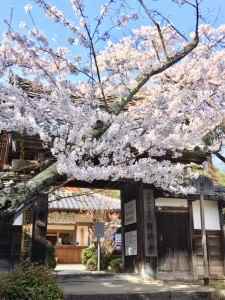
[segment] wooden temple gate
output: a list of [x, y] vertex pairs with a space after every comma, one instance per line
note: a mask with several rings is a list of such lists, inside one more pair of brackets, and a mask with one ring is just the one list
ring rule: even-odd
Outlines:
[[[224, 276], [225, 272], [224, 242], [223, 207], [225, 207], [225, 203], [222, 195], [214, 194], [206, 189], [205, 194], [204, 204], [206, 211], [204, 217], [206, 224], [205, 232], [206, 234], [205, 243], [204, 240], [201, 216], [202, 212], [200, 201], [200, 193], [186, 197], [170, 196], [164, 194], [162, 190], [156, 190], [153, 186], [144, 184], [137, 182], [122, 183], [96, 182], [90, 184], [78, 181], [70, 182], [70, 186], [94, 188], [99, 188], [120, 189], [121, 193], [122, 238], [122, 255], [124, 272], [135, 272], [148, 275], [152, 277], [166, 279], [204, 279], [206, 267], [205, 264], [208, 263], [209, 275], [210, 278], [220, 278]], [[207, 253], [207, 257], [205, 256], [204, 245], [206, 245]]]
[[222, 200], [206, 195], [202, 205], [205, 207], [204, 222], [206, 224], [202, 224], [202, 209], [201, 207], [200, 194], [188, 199], [176, 198], [168, 198], [160, 196], [159, 192], [146, 185], [138, 184], [129, 184], [122, 189], [122, 212], [123, 234], [123, 259], [125, 271], [144, 273], [154, 277], [165, 279], [175, 279], [222, 278], [224, 275], [224, 235], [223, 214], [222, 209], [224, 204]]
[[[144, 273], [154, 277], [163, 277], [168, 279], [183, 278], [221, 277], [224, 273], [224, 219], [222, 211], [224, 206], [222, 199], [216, 198], [211, 193], [206, 187], [200, 187], [200, 191], [198, 194], [185, 199], [179, 198], [165, 197], [162, 191], [157, 190], [152, 186], [143, 184], [139, 182], [95, 182], [91, 184], [75, 181], [69, 184], [78, 187], [101, 188], [113, 188], [121, 190], [122, 212], [122, 229], [123, 261], [124, 271]], [[32, 215], [32, 244], [30, 254], [33, 261], [44, 263], [46, 252], [46, 239], [48, 208], [48, 202], [47, 195], [43, 194], [37, 194], [33, 200]], [[0, 256], [10, 256], [12, 253], [12, 249], [17, 249], [19, 244], [15, 240], [19, 241], [19, 233], [14, 233], [18, 237], [14, 240], [12, 233], [14, 229], [6, 224], [0, 224]], [[0, 168], [3, 168], [7, 162], [9, 147], [9, 136], [3, 134], [1, 137], [0, 148]], [[213, 224], [206, 224], [210, 218], [205, 215], [204, 208], [205, 204], [212, 205], [212, 211], [216, 212], [211, 218], [218, 223]], [[38, 153], [43, 150], [37, 145]], [[27, 152], [30, 156], [29, 146]], [[197, 218], [195, 211], [199, 212]], [[204, 198], [202, 193], [205, 193]], [[17, 254], [14, 253], [15, 258]]]

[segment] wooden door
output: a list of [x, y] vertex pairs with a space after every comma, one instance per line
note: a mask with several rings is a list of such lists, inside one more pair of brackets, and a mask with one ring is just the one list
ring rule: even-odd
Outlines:
[[157, 218], [158, 238], [158, 272], [186, 272], [190, 271], [190, 257], [188, 237], [189, 236], [188, 213], [171, 213], [163, 212], [158, 214]]

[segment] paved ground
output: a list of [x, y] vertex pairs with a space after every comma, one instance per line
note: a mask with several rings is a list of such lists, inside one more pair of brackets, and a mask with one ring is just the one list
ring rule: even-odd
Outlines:
[[186, 293], [204, 293], [209, 291], [213, 291], [213, 289], [202, 286], [198, 284], [185, 283], [179, 282], [165, 282], [154, 280], [145, 280], [136, 275], [122, 274], [123, 275], [104, 276], [84, 275], [69, 277], [58, 277], [58, 281], [60, 286], [64, 291], [65, 295], [108, 295], [125, 294], [123, 295], [140, 294], [159, 293], [166, 292], [175, 293], [179, 292]]
[[56, 275], [62, 277], [70, 277], [82, 275], [107, 275], [105, 276], [109, 275], [109, 273], [104, 271], [88, 271], [84, 265], [80, 264], [58, 264], [55, 269]]
[[[155, 280], [151, 280], [142, 278], [138, 275], [132, 274], [113, 274], [102, 272], [88, 272], [83, 265], [58, 265], [55, 270], [59, 286], [63, 289], [66, 300], [136, 300], [165, 300], [170, 299], [178, 300], [176, 299], [188, 300], [192, 299], [195, 300], [199, 299], [204, 300], [213, 299], [215, 298], [209, 298], [209, 293], [213, 292], [213, 288], [207, 288], [199, 284], [194, 283], [176, 282], [170, 282]], [[6, 264], [2, 261], [1, 264], [2, 270], [6, 270]]]
[[80, 264], [58, 264], [55, 269], [55, 271], [59, 274], [79, 274], [86, 273], [86, 270], [84, 265]]
[[200, 284], [179, 282], [170, 282], [155, 280], [151, 280], [142, 278], [138, 275], [132, 274], [115, 274], [103, 272], [93, 272], [87, 271], [83, 265], [58, 265], [55, 270], [56, 272], [58, 282], [60, 286], [64, 291], [65, 295], [75, 296], [90, 295], [100, 296], [101, 295], [121, 295], [148, 294], [171, 293], [183, 293], [187, 294], [196, 293], [206, 293], [212, 291], [212, 288], [206, 288]]

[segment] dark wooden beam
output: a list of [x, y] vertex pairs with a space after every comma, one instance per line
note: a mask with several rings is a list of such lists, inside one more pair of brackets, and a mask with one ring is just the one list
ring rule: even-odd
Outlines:
[[201, 229], [202, 243], [203, 255], [204, 273], [204, 285], [208, 285], [209, 283], [209, 268], [208, 253], [206, 236], [205, 219], [204, 201], [204, 195], [201, 191], [200, 198], [200, 207], [201, 225]]
[[225, 273], [225, 224], [223, 210], [223, 203], [220, 202], [219, 205], [219, 211], [220, 221], [221, 231], [222, 249], [223, 259], [224, 275]]
[[125, 180], [123, 183], [122, 181], [120, 182], [105, 181], [101, 180], [98, 181], [88, 182], [76, 180], [75, 179], [70, 181], [64, 186], [73, 187], [83, 188], [98, 189], [115, 189], [119, 190], [122, 189], [123, 185], [125, 185]]
[[33, 211], [32, 238], [31, 257], [31, 261], [34, 263], [45, 264], [46, 260], [47, 250], [48, 244], [46, 238], [47, 233], [48, 213], [48, 195], [43, 193], [38, 195], [33, 204], [32, 211]]
[[125, 238], [124, 221], [124, 208], [125, 196], [124, 189], [122, 189], [121, 192], [121, 222], [122, 228], [121, 226], [122, 242], [122, 269], [124, 273], [126, 271], [125, 254]]
[[188, 201], [189, 219], [189, 250], [190, 256], [191, 268], [194, 280], [195, 279], [197, 279], [197, 276], [195, 268], [194, 259], [193, 242], [193, 214], [192, 201]]

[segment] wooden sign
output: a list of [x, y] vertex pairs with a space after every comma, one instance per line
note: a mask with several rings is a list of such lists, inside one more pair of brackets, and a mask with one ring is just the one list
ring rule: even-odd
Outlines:
[[137, 255], [137, 231], [135, 230], [133, 231], [125, 232], [125, 255], [128, 256]]
[[137, 219], [136, 214], [136, 200], [131, 200], [131, 201], [124, 203], [124, 225], [129, 225], [135, 223], [136, 223]]
[[157, 256], [157, 241], [156, 228], [155, 207], [155, 201], [154, 199], [152, 190], [148, 189], [144, 189], [143, 194], [143, 198], [144, 204], [143, 202], [144, 208], [144, 226], [145, 252], [145, 256], [149, 257], [153, 257]]

